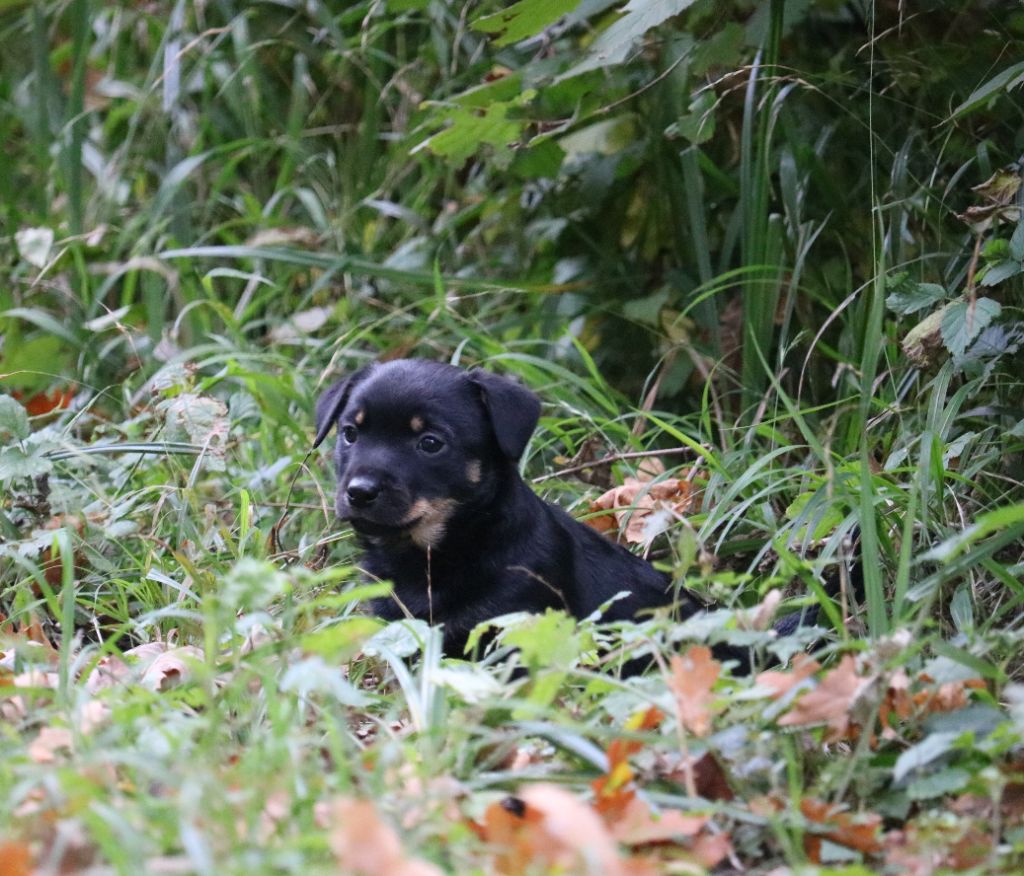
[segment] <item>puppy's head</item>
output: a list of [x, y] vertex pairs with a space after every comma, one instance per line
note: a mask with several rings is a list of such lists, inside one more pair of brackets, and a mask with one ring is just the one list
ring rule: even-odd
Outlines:
[[515, 381], [483, 371], [467, 372], [449, 365], [419, 360], [399, 360], [364, 368], [324, 392], [316, 406], [317, 434], [314, 445], [318, 447], [335, 426], [340, 431], [334, 457], [338, 484], [336, 506], [339, 518], [349, 520], [358, 533], [376, 540], [408, 538], [421, 548], [436, 547], [444, 540], [450, 521], [460, 508], [485, 508], [501, 479], [513, 471], [537, 423], [541, 407], [535, 395]]

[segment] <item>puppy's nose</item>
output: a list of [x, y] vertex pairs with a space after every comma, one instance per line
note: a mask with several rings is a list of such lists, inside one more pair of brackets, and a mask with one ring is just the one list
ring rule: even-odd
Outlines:
[[364, 508], [372, 504], [381, 491], [381, 484], [376, 480], [366, 476], [354, 476], [347, 486], [346, 491], [349, 502], [353, 507]]

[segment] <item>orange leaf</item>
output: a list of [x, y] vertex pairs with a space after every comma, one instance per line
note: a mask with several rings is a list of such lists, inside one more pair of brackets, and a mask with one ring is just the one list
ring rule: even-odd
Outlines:
[[0, 872], [6, 876], [29, 876], [32, 872], [31, 852], [25, 844], [17, 842], [0, 843]]
[[587, 871], [616, 876], [623, 876], [625, 871], [615, 841], [599, 817], [591, 808], [564, 789], [553, 785], [539, 784], [524, 789], [519, 798], [511, 798], [502, 804], [492, 804], [485, 813], [485, 836], [496, 848], [495, 871], [508, 876], [539, 872], [574, 872]]
[[603, 533], [617, 527], [623, 534], [626, 542], [643, 543], [647, 540], [646, 527], [649, 518], [654, 511], [667, 510], [679, 516], [689, 513], [695, 505], [698, 490], [692, 481], [672, 478], [652, 483], [647, 479], [626, 478], [622, 485], [607, 491], [590, 504], [591, 512], [609, 511], [614, 515], [615, 527], [611, 524], [609, 515], [598, 514], [586, 521]]
[[649, 806], [638, 798], [633, 797], [619, 819], [610, 826], [615, 838], [621, 842], [632, 845], [670, 841], [682, 838], [696, 837], [709, 821], [708, 816], [696, 816], [673, 810], [667, 810], [657, 815], [653, 814]]
[[712, 713], [711, 706], [714, 700], [712, 689], [719, 676], [721, 665], [712, 658], [710, 649], [705, 646], [692, 645], [685, 655], [674, 655], [671, 661], [672, 676], [667, 681], [674, 695], [681, 724], [697, 736], [704, 736], [710, 731]]
[[801, 812], [809, 820], [828, 828], [820, 834], [809, 834], [805, 836], [805, 850], [813, 862], [821, 863], [821, 841], [823, 837], [837, 844], [868, 854], [876, 853], [882, 849], [878, 834], [882, 821], [881, 816], [873, 813], [853, 813], [844, 811], [838, 806], [810, 798], [804, 798], [800, 803]]
[[842, 739], [854, 732], [855, 722], [851, 721], [850, 711], [855, 701], [871, 680], [857, 675], [854, 657], [848, 654], [844, 656], [837, 667], [825, 675], [816, 688], [802, 695], [778, 721], [780, 726], [797, 726], [827, 723], [829, 730], [826, 738], [831, 741]]
[[432, 864], [418, 859], [406, 857], [396, 832], [380, 818], [375, 806], [371, 801], [348, 798], [338, 798], [332, 802], [329, 812], [328, 844], [335, 856], [341, 871], [356, 876], [441, 876], [441, 870]]
[[49, 393], [37, 393], [25, 399], [20, 391], [15, 390], [12, 396], [21, 401], [28, 414], [33, 417], [43, 415], [55, 410], [67, 408], [75, 395], [71, 390], [63, 389], [56, 389]]
[[768, 690], [772, 699], [779, 699], [802, 681], [811, 676], [821, 668], [819, 663], [805, 654], [797, 654], [793, 660], [792, 667], [790, 671], [774, 670], [763, 671], [755, 677], [757, 685]]

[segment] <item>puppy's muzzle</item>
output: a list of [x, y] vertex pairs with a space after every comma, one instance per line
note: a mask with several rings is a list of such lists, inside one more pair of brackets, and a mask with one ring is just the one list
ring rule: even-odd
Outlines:
[[369, 509], [381, 494], [382, 486], [379, 480], [366, 476], [356, 476], [351, 479], [347, 485], [345, 491], [348, 502], [352, 508], [362, 510]]

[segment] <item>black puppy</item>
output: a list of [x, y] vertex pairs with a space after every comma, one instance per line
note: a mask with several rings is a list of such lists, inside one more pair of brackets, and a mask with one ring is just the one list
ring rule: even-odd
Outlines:
[[[371, 574], [394, 583], [393, 596], [374, 600], [373, 610], [384, 619], [399, 619], [405, 612], [432, 622], [444, 622], [444, 651], [454, 656], [462, 655], [469, 632], [482, 621], [512, 611], [543, 612], [547, 607], [561, 609], [584, 619], [620, 591], [630, 594], [612, 603], [603, 616], [606, 620], [631, 619], [641, 610], [670, 604], [669, 579], [648, 563], [535, 495], [518, 474], [517, 464], [538, 421], [541, 406], [535, 394], [513, 380], [484, 371], [465, 371], [453, 366], [420, 360], [402, 360], [367, 366], [327, 390], [316, 403], [317, 447], [336, 425], [340, 431], [334, 459], [338, 481], [336, 505], [338, 517], [351, 523], [365, 552], [365, 567]], [[683, 592], [678, 611], [685, 618], [700, 607]]]

